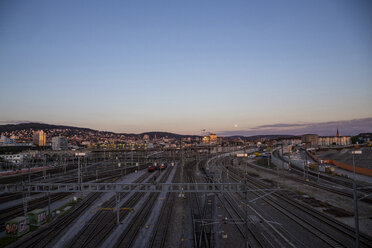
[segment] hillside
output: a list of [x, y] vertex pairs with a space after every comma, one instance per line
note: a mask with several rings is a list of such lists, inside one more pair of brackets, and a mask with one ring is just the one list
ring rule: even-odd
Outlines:
[[22, 123], [18, 124], [12, 124], [0, 125], [0, 133], [3, 132], [9, 132], [21, 130], [29, 130], [31, 129], [36, 130], [40, 130], [59, 129], [69, 129], [73, 130], [92, 131], [97, 131], [88, 128], [84, 128], [76, 127], [61, 125], [56, 125], [41, 123]]
[[195, 135], [184, 135], [167, 132], [162, 132], [158, 131], [139, 133], [141, 134], [125, 133], [116, 133], [112, 132], [95, 130], [88, 128], [84, 128], [71, 126], [61, 125], [57, 125], [41, 123], [21, 123], [19, 124], [12, 124], [0, 125], [0, 133], [5, 132], [10, 132], [24, 130], [43, 130], [45, 131], [55, 129], [68, 129], [72, 131], [84, 131], [88, 132], [107, 133], [120, 135], [124, 135], [128, 137], [142, 137], [145, 135], [149, 135], [150, 139], [156, 138], [161, 138], [165, 137], [178, 139], [188, 137], [200, 137]]

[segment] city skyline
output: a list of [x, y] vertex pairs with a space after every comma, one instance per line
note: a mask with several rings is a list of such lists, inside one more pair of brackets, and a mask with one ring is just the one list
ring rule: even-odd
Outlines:
[[87, 4], [74, 1], [59, 2], [55, 1], [1, 1], [0, 6], [0, 83], [2, 94], [0, 101], [0, 121], [19, 120], [29, 120], [55, 124], [65, 124], [119, 132], [171, 131], [176, 133], [199, 134], [202, 128], [214, 132], [229, 132], [250, 130], [263, 125], [315, 123], [368, 118], [372, 117], [372, 38], [371, 3], [367, 1], [315, 1], [299, 3], [292, 1], [260, 1], [204, 2], [192, 1], [162, 4], [149, 2], [133, 3], [91, 1]]

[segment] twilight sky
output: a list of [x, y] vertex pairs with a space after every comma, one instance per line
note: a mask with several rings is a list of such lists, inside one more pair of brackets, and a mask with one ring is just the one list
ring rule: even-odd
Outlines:
[[200, 134], [201, 129], [215, 132], [244, 130], [265, 125], [287, 123], [295, 124], [337, 121], [372, 117], [372, 1], [344, 0], [278, 1], [257, 0], [227, 1], [75, 1], [26, 1], [2, 0], [0, 4], [0, 122], [15, 120], [39, 121], [48, 123], [80, 126], [119, 132], [168, 131], [181, 133]]

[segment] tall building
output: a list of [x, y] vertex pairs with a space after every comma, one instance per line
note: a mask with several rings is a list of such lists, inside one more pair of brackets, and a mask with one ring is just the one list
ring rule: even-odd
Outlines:
[[203, 136], [202, 141], [204, 143], [208, 144], [208, 143], [212, 144], [216, 144], [218, 143], [218, 139], [216, 134], [210, 133], [210, 135], [208, 136]]
[[319, 136], [316, 134], [304, 134], [306, 135], [302, 135], [301, 138], [302, 143], [308, 144], [308, 148], [309, 146], [312, 147], [316, 147], [318, 144], [319, 140]]
[[210, 143], [212, 143], [216, 144], [218, 140], [217, 136], [218, 135], [214, 134], [211, 133], [209, 137], [210, 139]]
[[52, 149], [55, 150], [67, 150], [68, 148], [68, 143], [67, 138], [58, 136], [52, 138]]
[[45, 146], [46, 144], [46, 134], [41, 130], [36, 132], [33, 135], [33, 144], [39, 146]]

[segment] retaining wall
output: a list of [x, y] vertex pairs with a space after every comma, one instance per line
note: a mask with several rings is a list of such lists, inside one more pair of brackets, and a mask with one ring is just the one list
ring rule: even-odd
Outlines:
[[[353, 167], [352, 165], [341, 162], [335, 160], [331, 160], [323, 159], [328, 161], [328, 163], [330, 163], [336, 166], [345, 170], [347, 170], [353, 172]], [[372, 176], [372, 169], [365, 168], [356, 166], [356, 173], [365, 175], [370, 176]], [[313, 159], [319, 163], [320, 160], [314, 155], [312, 154], [307, 152], [309, 156], [313, 158]]]

